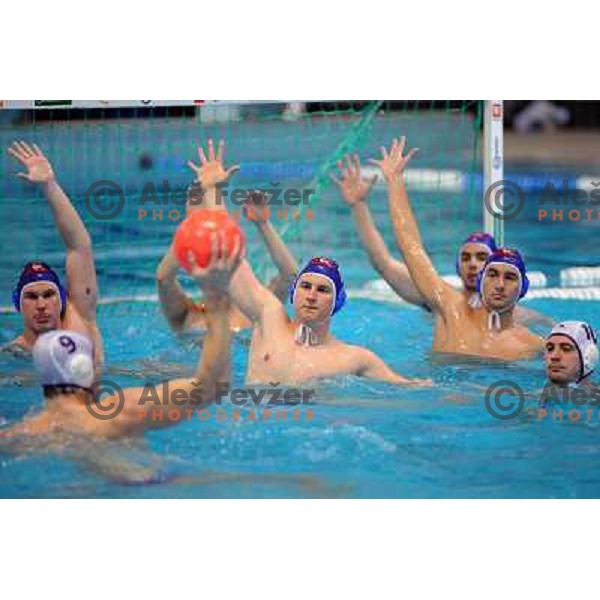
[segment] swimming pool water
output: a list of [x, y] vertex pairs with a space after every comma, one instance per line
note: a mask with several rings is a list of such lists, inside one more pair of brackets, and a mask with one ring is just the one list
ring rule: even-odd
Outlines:
[[[37, 452], [15, 457], [0, 454], [0, 497], [220, 497], [410, 497], [597, 497], [600, 493], [600, 458], [596, 448], [600, 420], [574, 423], [520, 417], [506, 421], [495, 420], [484, 406], [484, 389], [495, 381], [509, 379], [531, 393], [542, 388], [544, 380], [541, 360], [511, 365], [439, 365], [430, 361], [431, 318], [418, 309], [354, 298], [334, 320], [333, 333], [344, 340], [371, 347], [402, 375], [433, 378], [435, 387], [425, 390], [408, 390], [351, 378], [321, 384], [313, 405], [314, 421], [306, 420], [306, 407], [300, 408], [300, 420], [233, 421], [231, 404], [225, 403], [226, 420], [192, 421], [145, 435], [146, 446], [111, 443], [91, 449], [109, 460], [125, 460], [140, 466], [159, 463], [163, 472], [179, 481], [152, 485], [125, 485], [113, 483], [73, 459], [77, 451], [68, 449], [60, 456]], [[107, 359], [106, 376], [121, 385], [139, 385], [148, 378], [156, 382], [183, 368], [191, 372], [198, 358], [198, 344], [189, 336], [182, 340], [172, 336], [155, 302], [125, 301], [99, 306], [99, 323], [104, 336]], [[95, 239], [101, 298], [112, 298], [154, 293], [154, 271], [177, 223], [141, 223], [125, 218], [107, 224], [85, 218], [82, 195], [72, 197]], [[0, 213], [6, 250], [0, 258], [2, 305], [8, 305], [12, 282], [23, 262], [37, 255], [62, 268], [62, 250], [41, 200], [25, 193], [3, 198]], [[528, 209], [518, 219], [507, 225], [507, 242], [524, 250], [531, 269], [545, 271], [555, 286], [561, 267], [598, 263], [591, 254], [598, 224], [539, 224]], [[347, 207], [330, 191], [319, 208], [319, 219], [290, 245], [301, 262], [314, 253], [331, 255], [340, 262], [350, 289], [357, 289], [376, 276], [359, 245]], [[460, 199], [450, 194], [415, 193], [413, 199], [426, 244], [441, 274], [452, 273], [457, 242], [481, 224], [461, 211]], [[29, 359], [0, 356], [0, 418], [12, 423], [42, 405], [41, 393], [35, 384]], [[597, 324], [597, 304], [580, 301], [534, 300], [527, 305], [557, 319], [578, 318]], [[234, 387], [243, 385], [249, 334], [245, 331], [234, 341]], [[384, 188], [376, 188], [369, 202], [388, 242], [392, 244]], [[9, 341], [19, 332], [20, 320], [16, 314], [1, 314], [0, 342]], [[120, 374], [119, 368], [129, 369], [133, 374]], [[250, 244], [260, 244], [250, 232]], [[245, 418], [251, 409], [242, 408]]]
[[[596, 497], [600, 492], [597, 434], [600, 421], [572, 423], [520, 419], [497, 421], [484, 409], [484, 388], [497, 380], [511, 379], [528, 392], [543, 388], [542, 366], [536, 362], [507, 366], [439, 366], [429, 362], [429, 317], [416, 310], [357, 299], [336, 319], [335, 334], [375, 348], [397, 371], [413, 376], [432, 377], [437, 384], [431, 390], [406, 390], [353, 378], [322, 384], [312, 407], [315, 421], [298, 420], [232, 421], [232, 404], [225, 403], [226, 420], [191, 421], [163, 431], [147, 434], [148, 451], [112, 444], [96, 449], [143, 466], [151, 453], [161, 457], [165, 473], [182, 476], [182, 483], [151, 485], [117, 485], [63, 457], [39, 454], [16, 458], [2, 457], [0, 497], [495, 497]], [[113, 366], [139, 366], [147, 358], [193, 368], [198, 352], [196, 344], [175, 340], [161, 321], [155, 305], [137, 304], [127, 312], [127, 325], [123, 329], [121, 307], [102, 307], [100, 321], [109, 351], [107, 371]], [[11, 422], [41, 404], [40, 393], [31, 380], [28, 362], [16, 358], [2, 364], [2, 417]], [[234, 345], [234, 386], [243, 383], [247, 335], [243, 333]], [[566, 303], [548, 300], [531, 303], [535, 308], [562, 319], [571, 315]], [[593, 320], [594, 310], [589, 303], [577, 304], [577, 318]], [[110, 376], [121, 385], [140, 384], [136, 377]], [[148, 345], [140, 339], [151, 332], [152, 337]], [[16, 329], [19, 320], [11, 317], [10, 322]], [[159, 381], [163, 376], [156, 373], [150, 380]], [[149, 333], [148, 323], [156, 324]]]

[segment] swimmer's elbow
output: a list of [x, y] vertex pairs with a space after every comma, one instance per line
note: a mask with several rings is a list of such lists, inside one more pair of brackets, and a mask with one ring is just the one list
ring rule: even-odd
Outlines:
[[86, 229], [81, 235], [78, 241], [77, 249], [86, 251], [93, 252], [93, 246], [92, 239], [90, 234]]
[[393, 272], [395, 260], [387, 250], [383, 251], [379, 250], [377, 251], [372, 251], [368, 252], [369, 259], [371, 264], [378, 274], [385, 279], [388, 279], [389, 274]]
[[170, 269], [166, 268], [162, 261], [158, 266], [155, 273], [155, 280], [158, 286], [163, 286], [171, 282], [175, 279], [174, 275]]

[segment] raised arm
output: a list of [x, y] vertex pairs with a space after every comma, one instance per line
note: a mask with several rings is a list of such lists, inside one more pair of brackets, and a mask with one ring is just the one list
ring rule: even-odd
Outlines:
[[180, 266], [174, 254], [172, 246], [169, 246], [156, 271], [156, 279], [159, 298], [162, 310], [170, 325], [173, 330], [178, 331], [183, 327], [189, 311], [193, 302], [183, 290], [177, 280], [177, 276]]
[[[229, 325], [229, 315], [230, 303], [227, 293], [232, 273], [240, 262], [243, 252], [238, 239], [230, 254], [227, 250], [220, 255], [218, 248], [227, 248], [227, 238], [221, 234], [214, 234], [212, 258], [211, 263], [205, 268], [200, 268], [196, 263], [191, 252], [188, 258], [193, 266], [191, 274], [201, 287], [205, 298], [207, 332], [205, 336], [198, 364], [192, 377], [169, 381], [169, 393], [165, 397], [161, 385], [160, 404], [152, 406], [144, 415], [139, 400], [144, 388], [128, 388], [125, 392], [124, 428], [135, 426], [135, 421], [142, 427], [163, 427], [173, 424], [172, 411], [180, 411], [195, 410], [213, 401], [218, 393], [217, 384], [228, 382], [227, 372], [230, 359], [231, 332]], [[176, 396], [184, 394], [184, 402]]]
[[370, 179], [361, 178], [359, 157], [355, 154], [354, 156], [346, 155], [346, 167], [342, 161], [337, 162], [340, 178], [331, 173], [331, 179], [337, 186], [345, 202], [351, 207], [354, 220], [363, 246], [366, 250], [370, 261], [373, 267], [402, 299], [412, 304], [423, 306], [425, 301], [413, 282], [407, 266], [393, 257], [375, 224], [368, 206], [366, 199], [377, 178], [376, 174]]
[[196, 175], [196, 190], [192, 185], [192, 193], [188, 197], [188, 211], [200, 208], [227, 210], [219, 191], [219, 185], [225, 182], [234, 173], [240, 168], [237, 164], [226, 169], [223, 165], [225, 146], [224, 140], [219, 141], [216, 154], [213, 139], [208, 139], [207, 146], [208, 158], [202, 146], [198, 146], [199, 166], [189, 160], [187, 164]]
[[56, 180], [53, 170], [49, 161], [36, 145], [30, 146], [24, 142], [14, 142], [7, 151], [13, 156], [27, 169], [27, 173], [19, 173], [18, 176], [40, 186], [50, 205], [58, 230], [66, 249], [66, 270], [69, 301], [80, 316], [90, 324], [94, 324], [96, 320], [97, 286], [96, 273], [92, 249], [91, 238], [77, 212]]
[[248, 318], [255, 324], [262, 326], [266, 314], [276, 311], [284, 315], [285, 311], [280, 300], [266, 287], [257, 279], [248, 262], [245, 259], [233, 275], [229, 287], [229, 292], [232, 300], [237, 305], [244, 315]]
[[371, 351], [364, 348], [360, 348], [358, 358], [358, 366], [356, 374], [360, 376], [375, 380], [399, 385], [428, 387], [432, 385], [431, 379], [409, 379], [402, 376], [389, 367], [381, 358]]
[[433, 309], [443, 314], [449, 307], [450, 298], [458, 295], [438, 274], [423, 246], [419, 230], [410, 205], [404, 182], [404, 169], [417, 150], [413, 149], [407, 155], [403, 157], [406, 141], [404, 137], [399, 141], [394, 138], [389, 154], [386, 149], [382, 147], [382, 159], [369, 161], [379, 167], [387, 183], [391, 218], [396, 241], [401, 250], [412, 279], [427, 304]]
[[[195, 180], [189, 188], [186, 205], [187, 212], [200, 209], [226, 210], [218, 195], [218, 185], [228, 179], [230, 175], [240, 169], [237, 165], [226, 169], [223, 166], [225, 143], [221, 139], [216, 154], [213, 140], [209, 139], [207, 145], [208, 159], [202, 146], [198, 147], [199, 166], [188, 160], [188, 165], [195, 175]], [[156, 280], [161, 307], [172, 329], [178, 332], [184, 325], [188, 314], [193, 305], [193, 301], [183, 290], [177, 280], [179, 265], [170, 245], [156, 270]]]
[[245, 208], [247, 219], [255, 224], [279, 272], [277, 276], [272, 279], [268, 287], [281, 302], [285, 302], [289, 291], [289, 285], [298, 272], [298, 266], [295, 259], [277, 231], [269, 220], [268, 199], [264, 193], [250, 192], [246, 201]]

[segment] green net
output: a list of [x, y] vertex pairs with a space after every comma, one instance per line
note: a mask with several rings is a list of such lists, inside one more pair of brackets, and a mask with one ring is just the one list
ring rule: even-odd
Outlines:
[[[344, 261], [344, 272], [357, 285], [374, 275], [361, 251], [349, 212], [328, 176], [346, 152], [358, 152], [365, 166], [369, 157], [378, 157], [381, 145], [389, 145], [392, 138], [407, 135], [409, 145], [422, 150], [408, 173], [408, 187], [426, 244], [435, 257], [453, 257], [458, 237], [481, 225], [481, 162], [480, 153], [481, 103], [477, 101], [430, 102], [418, 101], [361, 101], [293, 104], [225, 103], [203, 105], [64, 108], [1, 111], [0, 136], [4, 150], [16, 138], [36, 143], [47, 154], [61, 183], [90, 231], [93, 240], [101, 293], [103, 299], [142, 296], [155, 293], [154, 272], [184, 214], [182, 198], [193, 177], [185, 162], [197, 159], [197, 147], [209, 138], [226, 140], [226, 165], [238, 164], [242, 167], [227, 187], [230, 210], [239, 212], [240, 206], [231, 201], [233, 189], [277, 189], [282, 200], [290, 189], [310, 198], [308, 203], [273, 205], [271, 220], [301, 263], [314, 254], [331, 254]], [[2, 224], [5, 251], [0, 259], [3, 305], [7, 304], [14, 281], [23, 263], [34, 258], [46, 260], [64, 274], [64, 252], [51, 215], [40, 191], [15, 176], [20, 166], [3, 151], [3, 181]], [[269, 278], [274, 272], [271, 259], [252, 224], [244, 222], [250, 261], [261, 278]], [[386, 240], [395, 248], [385, 200], [385, 187], [379, 181], [370, 199], [372, 210]], [[452, 263], [441, 267], [452, 270]]]

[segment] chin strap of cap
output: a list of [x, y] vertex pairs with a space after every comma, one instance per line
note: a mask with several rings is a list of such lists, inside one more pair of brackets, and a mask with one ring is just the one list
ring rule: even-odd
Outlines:
[[472, 308], [477, 309], [475, 308], [480, 308], [482, 307], [482, 303], [480, 294], [476, 292], [474, 292], [470, 297], [468, 301], [468, 305]]
[[318, 336], [317, 335], [312, 328], [304, 324], [300, 324], [297, 329], [295, 333], [294, 339], [296, 344], [304, 346], [314, 346], [319, 344]]

